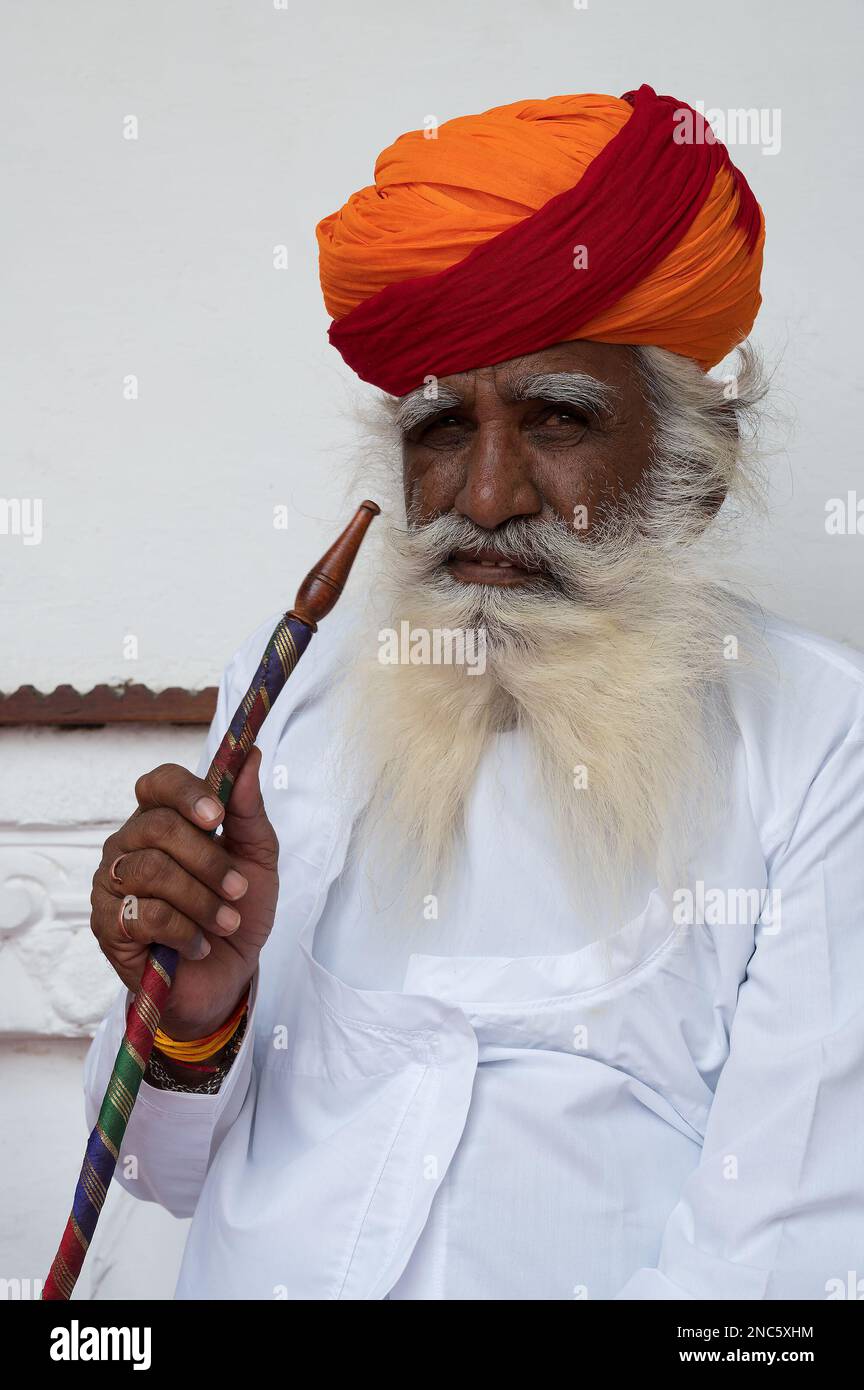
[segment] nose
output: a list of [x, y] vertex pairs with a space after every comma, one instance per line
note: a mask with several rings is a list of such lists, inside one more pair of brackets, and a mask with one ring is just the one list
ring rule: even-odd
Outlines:
[[464, 457], [464, 475], [454, 501], [454, 510], [484, 529], [493, 530], [512, 519], [538, 515], [542, 509], [542, 497], [531, 475], [530, 461], [526, 458], [519, 430], [497, 421], [487, 421], [479, 424]]

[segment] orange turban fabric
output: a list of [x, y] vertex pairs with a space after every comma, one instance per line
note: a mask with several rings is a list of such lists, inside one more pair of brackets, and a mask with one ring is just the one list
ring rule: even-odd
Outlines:
[[378, 157], [374, 183], [317, 225], [322, 290], [331, 316], [330, 340], [361, 377], [399, 396], [427, 378], [469, 370], [574, 339], [661, 346], [711, 368], [748, 334], [757, 312], [765, 221], [748, 185], [699, 112], [645, 86], [621, 98], [588, 94], [519, 102], [446, 122], [429, 138], [421, 130], [405, 134]]

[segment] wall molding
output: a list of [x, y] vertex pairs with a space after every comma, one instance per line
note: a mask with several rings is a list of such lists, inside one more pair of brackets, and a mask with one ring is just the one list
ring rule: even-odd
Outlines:
[[91, 880], [102, 853], [103, 841], [117, 826], [96, 822], [84, 825], [59, 827], [0, 824], [0, 1037], [35, 1038], [90, 1037], [120, 989], [120, 983], [99, 948], [89, 928]]
[[209, 687], [196, 691], [175, 687], [156, 692], [144, 684], [107, 685], [103, 683], [82, 694], [70, 685], [60, 685], [50, 692], [40, 692], [31, 685], [25, 685], [8, 694], [0, 694], [0, 726], [42, 725], [88, 727], [127, 723], [209, 725], [216, 708], [217, 687]]

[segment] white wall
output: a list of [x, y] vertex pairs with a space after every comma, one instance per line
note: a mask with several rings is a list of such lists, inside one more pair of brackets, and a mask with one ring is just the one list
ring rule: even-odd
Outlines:
[[[706, 107], [781, 109], [781, 152], [770, 156], [748, 145], [732, 149], [767, 213], [765, 308], [756, 335], [775, 363], [778, 407], [795, 415], [786, 453], [776, 460], [774, 519], [754, 532], [742, 560], [759, 563], [758, 596], [787, 616], [864, 647], [864, 536], [827, 536], [825, 500], [863, 486], [859, 459], [860, 25], [856, 0], [814, 6], [801, 0], [729, 0], [721, 6], [687, 0], [590, 0], [583, 10], [564, 0], [440, 0], [432, 7], [399, 0], [324, 0], [277, 9], [271, 0], [92, 0], [76, 7], [57, 0], [3, 0], [0, 72], [5, 143], [0, 391], [3, 425], [0, 497], [42, 497], [45, 535], [40, 546], [0, 534], [0, 689], [134, 679], [157, 685], [210, 685], [245, 633], [284, 602], [345, 513], [337, 467], [351, 452], [351, 378], [327, 343], [316, 277], [313, 225], [371, 177], [375, 155], [401, 131], [519, 97], [589, 89], [618, 93], [644, 82]], [[60, 1235], [82, 1132], [69, 1129], [81, 1044], [58, 1039], [90, 1028], [107, 987], [86, 938], [86, 886], [106, 824], [125, 815], [136, 773], [164, 757], [193, 758], [193, 735], [125, 733], [6, 735], [0, 743], [0, 828], [8, 874], [0, 886], [2, 969], [17, 984], [0, 997], [0, 1030], [37, 1040], [2, 1058], [14, 1089], [2, 1112], [45, 1123], [45, 1171], [20, 1164], [14, 1145], [1, 1152], [0, 1186], [33, 1221], [14, 1218], [0, 1250], [0, 1277], [44, 1267], [50, 1228]], [[177, 1252], [160, 1230], [156, 1248], [172, 1252], [136, 1286], [142, 1295], [165, 1291]], [[40, 918], [22, 927], [35, 855], [50, 879]], [[28, 931], [46, 933], [67, 964], [45, 967], [44, 934], [20, 962]], [[273, 530], [273, 504], [290, 506], [292, 529]], [[273, 246], [288, 246], [289, 269], [273, 269]], [[139, 399], [123, 400], [126, 374], [139, 377]], [[139, 139], [123, 140], [123, 120], [138, 118]], [[138, 660], [124, 657], [123, 639], [138, 638]]]
[[[287, 596], [341, 513], [331, 473], [331, 455], [347, 441], [348, 373], [327, 343], [314, 254], [314, 223], [370, 178], [376, 153], [402, 130], [525, 95], [588, 88], [619, 93], [643, 81], [706, 106], [781, 108], [782, 148], [774, 157], [745, 146], [733, 151], [767, 211], [766, 299], [758, 336], [779, 363], [778, 395], [796, 406], [797, 428], [787, 458], [777, 463], [780, 511], [765, 537], [763, 596], [786, 615], [864, 646], [864, 608], [857, 600], [862, 538], [825, 536], [824, 501], [855, 486], [858, 472], [857, 388], [860, 293], [859, 25], [855, 0], [833, 0], [827, 10], [801, 0], [728, 0], [721, 7], [687, 0], [589, 0], [585, 11], [562, 0], [436, 0], [434, 7], [379, 0], [361, 6], [339, 0], [276, 10], [270, 0], [92, 0], [85, 6], [5, 0], [2, 84], [6, 145], [3, 277], [5, 359], [0, 376], [4, 422], [2, 496], [43, 496], [46, 537], [39, 547], [0, 537], [5, 643], [0, 659], [0, 688], [105, 679], [208, 684], [238, 639]], [[272, 506], [287, 503], [297, 521], [289, 533], [272, 530]], [[124, 660], [121, 641], [129, 632], [139, 638], [139, 661]], [[272, 247], [288, 246], [290, 269], [273, 270]], [[139, 400], [123, 400], [123, 377], [139, 376]], [[123, 140], [123, 118], [138, 117], [139, 140]]]

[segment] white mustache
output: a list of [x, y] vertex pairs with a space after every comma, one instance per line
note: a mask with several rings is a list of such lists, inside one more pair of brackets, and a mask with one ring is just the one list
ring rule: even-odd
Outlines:
[[[508, 522], [494, 531], [485, 530], [466, 518], [453, 515], [443, 515], [410, 533], [419, 540], [431, 565], [445, 563], [455, 551], [491, 550], [503, 560], [529, 568], [544, 568], [551, 556], [555, 555], [563, 540], [579, 544], [563, 524], [556, 521], [536, 522], [519, 519]], [[555, 544], [550, 546], [548, 537], [543, 535], [551, 529], [557, 529], [559, 533]]]
[[537, 522], [521, 519], [510, 521], [494, 531], [487, 531], [464, 517], [446, 515], [408, 533], [406, 549], [418, 566], [418, 577], [433, 578], [456, 552], [486, 551], [513, 565], [535, 573], [531, 582], [536, 585], [552, 584], [557, 588], [566, 590], [578, 565], [577, 551], [586, 543], [575, 536], [564, 523], [556, 520]]
[[538, 571], [520, 586], [522, 593], [539, 593], [553, 588], [563, 598], [584, 603], [603, 603], [640, 579], [640, 557], [657, 548], [649, 545], [637, 522], [635, 512], [624, 510], [616, 517], [614, 527], [609, 523], [597, 526], [590, 536], [578, 534], [559, 517], [547, 520], [515, 519], [492, 531], [485, 530], [466, 518], [448, 513], [402, 534], [395, 543], [403, 559], [409, 563], [415, 580], [436, 585], [442, 582], [442, 568], [456, 551], [486, 550], [525, 570]]

